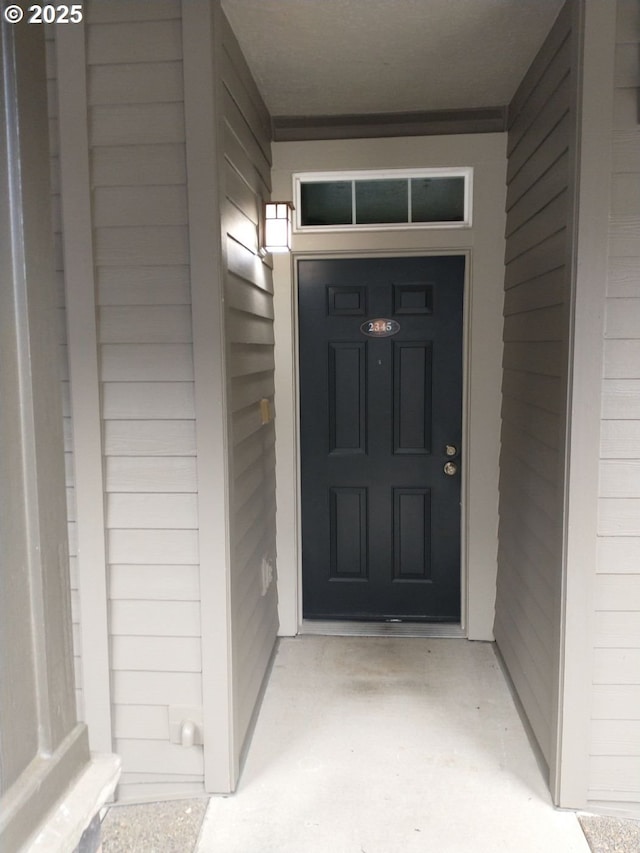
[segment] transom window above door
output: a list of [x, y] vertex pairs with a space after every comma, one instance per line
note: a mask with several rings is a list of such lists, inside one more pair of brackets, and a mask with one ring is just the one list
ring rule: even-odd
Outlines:
[[295, 205], [296, 212], [294, 228], [297, 232], [402, 228], [458, 228], [471, 226], [472, 196], [472, 168], [463, 168], [338, 172], [301, 173], [294, 175]]

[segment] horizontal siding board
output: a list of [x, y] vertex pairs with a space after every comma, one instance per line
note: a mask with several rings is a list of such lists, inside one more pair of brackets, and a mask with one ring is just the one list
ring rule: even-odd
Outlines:
[[227, 258], [228, 272], [269, 293], [273, 294], [273, 286], [271, 272], [260, 257], [247, 251], [245, 247], [228, 236], [227, 243]]
[[615, 791], [616, 799], [623, 800], [625, 794], [636, 803], [640, 796], [640, 757], [634, 756], [592, 756], [590, 760], [590, 784], [589, 789], [590, 797], [594, 799], [603, 799], [611, 797], [611, 792]]
[[260, 523], [265, 514], [265, 505], [263, 496], [260, 494], [254, 494], [250, 500], [241, 507], [241, 512], [236, 514], [234, 526], [234, 542], [240, 543], [248, 533], [253, 526]]
[[569, 150], [572, 130], [570, 116], [566, 115], [552, 131], [544, 142], [531, 156], [509, 183], [507, 189], [507, 208], [511, 209], [516, 202], [539, 180], [565, 156]]
[[640, 300], [620, 298], [607, 300], [605, 334], [606, 338], [627, 339], [640, 339]]
[[[598, 610], [607, 611], [640, 611], [640, 569], [637, 574], [618, 574], [597, 575], [596, 579], [595, 594], [596, 606]], [[640, 683], [640, 669], [638, 675], [638, 683]], [[637, 647], [640, 649], [640, 642]]]
[[95, 234], [95, 256], [98, 266], [121, 266], [187, 265], [189, 261], [188, 230], [183, 226], [150, 226], [148, 227], [112, 227], [99, 229]]
[[96, 2], [88, 4], [86, 8], [87, 20], [91, 23], [116, 23], [142, 21], [150, 20], [179, 19], [181, 15], [180, 0], [155, 0], [145, 3], [133, 3], [129, 0], [110, 0], [106, 3]]
[[186, 673], [172, 672], [168, 673], [119, 671], [112, 674], [114, 704], [135, 705], [160, 705], [167, 706], [173, 704], [200, 705], [202, 701], [201, 678], [198, 673]]
[[[259, 145], [264, 157], [271, 163], [271, 121], [270, 116], [239, 50], [237, 44], [233, 47], [227, 42], [223, 47], [220, 72], [225, 88], [246, 120]], [[234, 63], [234, 56], [240, 61]]]
[[191, 310], [189, 306], [106, 306], [99, 309], [99, 335], [101, 344], [130, 344], [137, 346], [144, 344], [174, 344], [185, 343], [190, 344], [192, 339]]
[[223, 228], [228, 236], [247, 249], [254, 255], [258, 253], [258, 230], [256, 224], [250, 219], [231, 202], [226, 202], [223, 206]]
[[231, 309], [227, 315], [227, 334], [230, 342], [263, 345], [274, 345], [273, 322], [269, 319], [254, 316]]
[[274, 362], [273, 347], [242, 344], [235, 344], [230, 346], [230, 355], [229, 360], [231, 377], [233, 378], [254, 373], [261, 373], [267, 371], [273, 370]]
[[626, 174], [622, 175], [618, 174], [612, 177], [611, 198], [611, 212], [613, 216], [613, 223], [615, 228], [616, 218], [620, 216], [631, 216], [640, 214], [640, 173], [636, 174]]
[[566, 189], [569, 164], [569, 154], [565, 150], [558, 159], [541, 175], [535, 180], [517, 200], [510, 204], [507, 197], [507, 234], [509, 234], [530, 218], [533, 213], [542, 209], [557, 196]]
[[252, 221], [257, 226], [260, 221], [262, 206], [262, 202], [260, 198], [235, 169], [231, 164], [225, 161], [225, 191], [226, 197]]
[[640, 685], [595, 685], [592, 694], [592, 719], [612, 720], [617, 719], [626, 719], [640, 721]]
[[568, 205], [568, 197], [566, 192], [562, 192], [549, 202], [546, 206], [535, 212], [520, 225], [516, 227], [507, 219], [507, 230], [509, 231], [505, 259], [508, 263], [563, 229], [566, 225]]
[[514, 616], [520, 620], [523, 634], [527, 634], [527, 639], [531, 653], [547, 665], [551, 665], [553, 653], [552, 643], [553, 627], [551, 617], [546, 611], [548, 603], [548, 588], [535, 577], [536, 568], [532, 563], [518, 571], [519, 556], [516, 551], [510, 554], [501, 544], [501, 562], [505, 569], [501, 576], [501, 594], [506, 605], [512, 607]]
[[93, 200], [94, 221], [97, 227], [124, 226], [187, 225], [187, 204], [186, 187], [177, 185], [167, 186], [101, 187], [94, 189]]
[[560, 378], [565, 374], [564, 353], [564, 344], [560, 341], [506, 341], [503, 350], [503, 365], [513, 370]]
[[110, 530], [108, 534], [108, 554], [110, 563], [123, 564], [193, 565], [199, 563], [197, 531], [187, 530], [168, 530]]
[[594, 650], [594, 667], [593, 684], [640, 684], [640, 649], [615, 649], [599, 648]]
[[104, 425], [104, 451], [106, 456], [196, 456], [196, 445], [195, 421], [178, 420], [124, 421], [107, 420]]
[[230, 74], [230, 67], [234, 70], [238, 81], [242, 83], [242, 89], [253, 104], [260, 117], [260, 123], [264, 130], [265, 135], [269, 136], [271, 127], [270, 116], [241, 49], [226, 16], [222, 15], [222, 37], [223, 51], [221, 67], [221, 72], [224, 79], [229, 82], [229, 86], [232, 91], [238, 90], [238, 86], [233, 82], [233, 78]]
[[619, 420], [602, 420], [601, 425], [601, 458], [633, 459], [640, 459], [640, 420], [623, 421]]
[[531, 437], [554, 449], [558, 448], [560, 438], [558, 416], [552, 413], [542, 410], [538, 407], [504, 396], [502, 406], [502, 418], [504, 427], [518, 430], [522, 435]]
[[196, 494], [112, 493], [107, 496], [107, 524], [109, 528], [158, 529], [166, 528], [175, 529], [196, 529], [198, 525], [197, 498]]
[[598, 507], [598, 534], [606, 536], [640, 536], [640, 497], [629, 499], [620, 499], [614, 498], [600, 499]]
[[148, 344], [107, 344], [101, 346], [101, 373], [103, 381], [193, 381], [193, 362], [191, 344]]
[[260, 170], [252, 161], [245, 150], [240, 140], [229, 125], [225, 123], [223, 145], [226, 158], [243, 177], [246, 182], [259, 197], [268, 198], [271, 192], [270, 170]]
[[[640, 611], [598, 611], [595, 615], [595, 648], [640, 648]], [[637, 715], [640, 716], [640, 708]]]
[[600, 537], [597, 542], [598, 572], [604, 574], [637, 574], [640, 563], [640, 537], [628, 537]]
[[107, 492], [197, 492], [196, 460], [192, 457], [159, 457], [107, 457], [105, 468], [105, 487]]
[[247, 155], [267, 185], [271, 182], [271, 168], [270, 153], [268, 142], [264, 137], [260, 140], [256, 138], [255, 132], [256, 128], [251, 126], [228, 90], [224, 87], [223, 100], [223, 111], [225, 120], [239, 141]]
[[603, 418], [622, 420], [640, 420], [640, 380], [605, 379], [603, 383], [602, 396], [603, 410]]
[[504, 366], [502, 389], [505, 397], [525, 404], [557, 417], [562, 413], [562, 385], [559, 377], [544, 376], [517, 370]]
[[605, 460], [600, 462], [600, 497], [629, 498], [640, 497], [640, 460]]
[[128, 63], [173, 61], [182, 59], [182, 34], [180, 20], [151, 20], [142, 22], [126, 20], [109, 23], [94, 23], [88, 28], [87, 41], [87, 60], [89, 65], [124, 64]]
[[562, 340], [564, 329], [566, 325], [566, 315], [563, 305], [556, 305], [509, 316], [505, 318], [504, 327], [504, 340], [509, 342], [516, 341], [540, 341], [545, 342]]
[[93, 186], [125, 186], [129, 187], [150, 185], [155, 186], [186, 184], [185, 148], [183, 143], [167, 143], [161, 144], [154, 142], [150, 144], [134, 144], [112, 145], [93, 149], [91, 176]]
[[176, 672], [202, 672], [201, 642], [199, 637], [113, 636], [111, 640], [111, 666], [113, 670]]
[[615, 86], [621, 88], [635, 88], [640, 86], [640, 53], [638, 49], [638, 44], [634, 42], [617, 44], [615, 54], [615, 74], [614, 78]]
[[125, 599], [159, 601], [165, 600], [184, 601], [199, 601], [200, 590], [199, 583], [199, 567], [195, 565], [123, 565], [117, 564], [110, 567], [109, 592], [111, 600]]
[[521, 254], [509, 263], [506, 268], [505, 285], [507, 289], [523, 282], [528, 281], [565, 265], [566, 256], [566, 243], [567, 237], [565, 228], [555, 233], [527, 251]]
[[121, 146], [155, 144], [170, 144], [185, 143], [184, 108], [180, 101], [170, 103], [97, 105], [91, 108], [89, 126], [90, 142], [92, 146]]
[[115, 743], [114, 748], [122, 759], [124, 765], [131, 772], [141, 771], [165, 774], [174, 773], [201, 776], [203, 771], [202, 747], [197, 746], [187, 749], [178, 744], [157, 741], [118, 739]]
[[[112, 636], [168, 637], [172, 638], [187, 637], [200, 637], [200, 608], [198, 602], [180, 601], [136, 601], [118, 600], [111, 603], [111, 630]], [[163, 671], [182, 671], [168, 668]]]
[[615, 339], [605, 341], [604, 352], [604, 378], [640, 379], [640, 340]]
[[275, 470], [275, 430], [272, 425], [262, 430], [258, 440], [251, 437], [245, 441], [236, 444], [233, 449], [233, 466], [234, 474], [237, 478], [247, 469], [264, 457], [265, 461], [265, 466]]
[[507, 615], [503, 611], [497, 614], [494, 631], [497, 645], [509, 671], [512, 677], [516, 691], [524, 707], [535, 738], [546, 761], [550, 761], [550, 726], [547, 713], [541, 704], [542, 698], [531, 685], [527, 679], [528, 663], [526, 649], [522, 643], [517, 641], [517, 627], [508, 623], [503, 627], [502, 617]]
[[614, 132], [613, 141], [613, 173], [619, 173], [636, 172], [640, 171], [640, 134], [635, 130]]
[[199, 777], [188, 777], [198, 781], [186, 782], [179, 778], [175, 781], [175, 775], [163, 774], [163, 782], [141, 782], [129, 783], [127, 774], [123, 773], [120, 778], [118, 786], [118, 802], [124, 804], [129, 802], [135, 804], [146, 801], [152, 802], [170, 799], [197, 797], [205, 793], [203, 780]]
[[[551, 545], [557, 542], [557, 526], [559, 497], [555, 495], [551, 484], [537, 477], [517, 460], [510, 460], [514, 469], [522, 469], [526, 476], [526, 481], [522, 484], [516, 481], [517, 473], [507, 477], [501, 473], [500, 482], [500, 492], [505, 504], [511, 500], [519, 503], [519, 514], [524, 522], [526, 527], [534, 531], [540, 538], [546, 537]], [[552, 571], [554, 563], [548, 566]]]
[[572, 26], [572, 11], [569, 4], [565, 4], [562, 8], [543, 45], [531, 64], [517, 90], [509, 106], [509, 128], [513, 126], [517, 116], [522, 110], [526, 110], [526, 104], [546, 71], [548, 66], [562, 46]]
[[559, 457], [557, 449], [549, 446], [535, 437], [522, 432], [518, 429], [511, 427], [508, 423], [503, 422], [501, 438], [506, 454], [511, 458], [518, 459], [533, 467], [544, 479], [550, 482], [554, 482], [557, 476], [559, 468]]
[[231, 273], [227, 273], [225, 290], [227, 307], [268, 319], [273, 319], [274, 313], [273, 297], [270, 293], [245, 281]]
[[555, 53], [550, 58], [534, 88], [531, 89], [521, 110], [515, 114], [509, 126], [507, 156], [512, 156], [518, 146], [547, 107], [551, 98], [570, 72], [571, 60], [571, 42], [567, 29]]
[[631, 88], [617, 88], [613, 94], [613, 124], [614, 132], [623, 132], [630, 131], [636, 128], [637, 124], [637, 95], [635, 89]]
[[274, 378], [272, 372], [268, 371], [263, 373], [249, 375], [237, 378], [233, 383], [231, 389], [231, 408], [234, 413], [253, 404], [258, 407], [261, 399], [265, 399], [272, 400], [274, 393]]
[[[271, 495], [270, 488], [273, 484], [273, 467], [267, 469], [267, 464], [261, 465], [245, 470], [242, 475], [236, 478], [234, 484], [233, 503], [233, 507], [236, 511], [240, 508], [255, 495], [259, 494], [263, 495], [265, 501], [265, 505], [268, 505]], [[264, 459], [264, 463], [268, 463], [268, 459]]]
[[232, 434], [234, 443], [239, 443], [245, 441], [248, 437], [253, 436], [262, 430], [263, 426], [261, 422], [260, 411], [258, 407], [253, 405], [232, 414]]
[[558, 586], [557, 576], [554, 567], [557, 560], [559, 538], [554, 531], [549, 531], [548, 519], [544, 516], [531, 513], [529, 506], [522, 502], [518, 505], [504, 506], [504, 516], [509, 522], [503, 529], [499, 547], [507, 554], [511, 554], [511, 564], [517, 566], [516, 557], [519, 553], [524, 565], [528, 566], [533, 575], [527, 578], [525, 583], [542, 603], [546, 597], [547, 601], [554, 596]]
[[102, 306], [136, 306], [189, 305], [191, 300], [190, 294], [189, 267], [182, 265], [163, 266], [153, 266], [122, 267], [112, 266], [99, 268], [97, 276], [98, 292], [98, 304]]
[[568, 113], [572, 81], [567, 69], [560, 69], [566, 71], [555, 89], [542, 109], [538, 114], [509, 156], [507, 171], [507, 181], [509, 184], [536, 150], [543, 144], [545, 140], [558, 126]]
[[591, 732], [591, 755], [598, 756], [640, 756], [640, 721], [630, 720], [621, 720], [617, 721], [592, 721]]
[[132, 383], [122, 383], [106, 382], [103, 386], [103, 415], [105, 419], [123, 420], [182, 419], [191, 419], [195, 418], [193, 383], [174, 382]]
[[183, 100], [184, 90], [181, 61], [172, 62], [154, 62], [121, 64], [95, 65], [89, 68], [88, 81], [89, 105], [141, 104], [159, 102], [175, 102]]
[[168, 709], [161, 706], [143, 705], [125, 705], [119, 704], [113, 708], [113, 733], [115, 738], [123, 738], [132, 739], [145, 738], [151, 740], [169, 740]]
[[[504, 600], [496, 603], [503, 611], [505, 607], [509, 608], [512, 627], [517, 624], [518, 637], [526, 651], [526, 678], [538, 696], [542, 706], [551, 707], [551, 686], [547, 672], [552, 670], [553, 660], [547, 644], [542, 642], [541, 635], [546, 626], [544, 622], [537, 624], [529, 619], [530, 615], [535, 612], [529, 604], [526, 596], [514, 596], [509, 594], [508, 588], [503, 582], [498, 599], [502, 596]], [[517, 579], [513, 578], [513, 584], [517, 584]]]
[[[612, 217], [610, 221], [609, 242], [609, 254], [613, 257], [617, 257], [640, 256], [640, 215], [636, 213], [629, 215]], [[640, 145], [640, 135], [638, 141]]]

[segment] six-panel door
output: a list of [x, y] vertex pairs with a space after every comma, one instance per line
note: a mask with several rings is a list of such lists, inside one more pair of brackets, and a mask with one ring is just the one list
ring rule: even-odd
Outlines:
[[428, 257], [298, 261], [302, 491], [303, 610], [305, 618], [428, 621], [458, 621], [460, 617], [460, 462], [462, 379], [462, 323], [464, 264], [463, 257]]

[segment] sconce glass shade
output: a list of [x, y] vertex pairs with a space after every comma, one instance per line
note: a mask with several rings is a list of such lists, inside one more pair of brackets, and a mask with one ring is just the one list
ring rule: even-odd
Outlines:
[[282, 253], [291, 251], [292, 213], [293, 207], [290, 202], [266, 202], [264, 213], [264, 250], [269, 253]]

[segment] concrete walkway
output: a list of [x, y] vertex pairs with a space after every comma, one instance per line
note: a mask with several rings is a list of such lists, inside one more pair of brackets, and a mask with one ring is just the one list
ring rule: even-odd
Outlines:
[[237, 795], [211, 798], [200, 834], [197, 853], [444, 853], [588, 853], [589, 849], [575, 814], [555, 810], [491, 644], [441, 639], [305, 637], [281, 641]]

